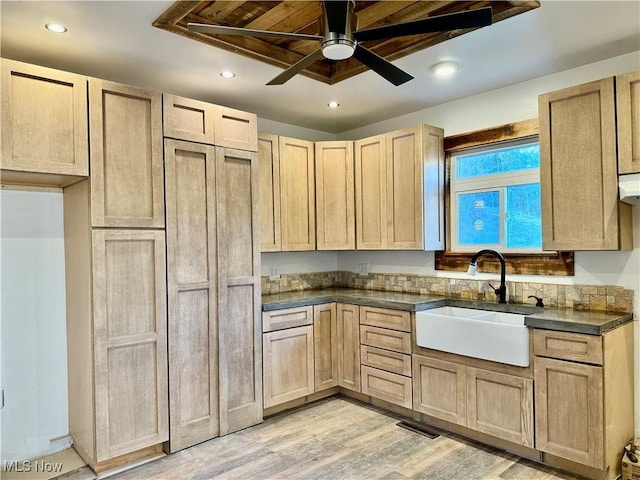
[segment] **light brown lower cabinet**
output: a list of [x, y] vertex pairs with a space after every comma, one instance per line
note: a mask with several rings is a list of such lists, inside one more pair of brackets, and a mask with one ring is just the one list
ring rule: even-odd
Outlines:
[[264, 395], [264, 408], [270, 407], [314, 393], [314, 363], [313, 326], [309, 325], [270, 332], [263, 334]]
[[602, 388], [603, 384], [602, 367], [563, 361], [554, 359], [539, 357], [535, 359], [537, 438], [537, 447], [546, 452], [589, 466], [600, 468], [603, 463], [602, 437], [603, 433]]
[[610, 479], [620, 472], [620, 461], [623, 447], [633, 436], [633, 390], [634, 380], [633, 353], [634, 321], [623, 326], [607, 332], [599, 336], [534, 329], [535, 414], [536, 448], [546, 453], [548, 459], [553, 456], [557, 459], [566, 460], [590, 467], [600, 472], [608, 471]]
[[468, 366], [454, 362], [413, 355], [413, 377], [414, 410], [444, 420], [521, 445], [534, 448], [533, 424], [534, 420], [533, 399], [533, 381], [529, 379]]
[[165, 269], [165, 231], [153, 230], [91, 230], [88, 196], [88, 181], [84, 180], [65, 189], [65, 250], [67, 306], [69, 409], [69, 429], [74, 441], [74, 447], [86, 462], [98, 472], [125, 454], [129, 457], [150, 447], [158, 447], [168, 439], [166, 298]]
[[412, 359], [413, 367], [413, 406], [414, 410], [454, 423], [462, 425], [466, 425], [466, 375], [465, 366], [457, 363], [414, 355]]
[[337, 308], [338, 358], [338, 385], [357, 392], [361, 392], [360, 348], [359, 306], [350, 304], [344, 304], [338, 303]]
[[372, 368], [364, 365], [361, 368], [361, 377], [362, 393], [407, 408], [412, 408], [412, 386], [411, 377], [408, 377], [376, 368]]
[[314, 317], [313, 329], [314, 349], [315, 383], [315, 390], [316, 392], [337, 386], [338, 382], [338, 366], [337, 351], [338, 343], [337, 320], [337, 312], [336, 303], [321, 305], [317, 305], [313, 307]]
[[467, 387], [467, 427], [500, 438], [528, 447], [534, 448], [533, 380], [471, 367], [466, 367]]

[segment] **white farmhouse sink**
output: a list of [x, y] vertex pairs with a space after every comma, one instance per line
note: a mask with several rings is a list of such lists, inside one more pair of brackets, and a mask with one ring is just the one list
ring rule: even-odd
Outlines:
[[530, 361], [529, 350], [529, 330], [524, 324], [524, 315], [511, 313], [490, 311], [447, 306], [424, 311], [416, 312], [416, 341], [418, 346], [513, 365], [525, 367], [529, 366]]

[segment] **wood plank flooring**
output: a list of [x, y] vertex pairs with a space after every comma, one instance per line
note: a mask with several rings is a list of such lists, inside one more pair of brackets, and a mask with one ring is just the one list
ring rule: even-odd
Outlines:
[[502, 451], [448, 434], [432, 439], [396, 426], [398, 419], [372, 408], [342, 397], [332, 397], [290, 413], [277, 415], [258, 425], [230, 435], [212, 440], [109, 478], [124, 480], [140, 480], [273, 479], [328, 479], [385, 480], [400, 479], [465, 480], [469, 479], [528, 480], [574, 479], [578, 478], [545, 467]]

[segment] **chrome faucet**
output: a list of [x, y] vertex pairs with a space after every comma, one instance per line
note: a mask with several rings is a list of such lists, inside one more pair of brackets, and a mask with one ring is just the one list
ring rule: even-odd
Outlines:
[[502, 254], [494, 250], [488, 249], [484, 249], [477, 252], [472, 256], [467, 274], [476, 275], [477, 271], [477, 259], [481, 256], [487, 254], [495, 256], [500, 262], [501, 267], [500, 276], [500, 285], [498, 289], [489, 284], [498, 297], [498, 303], [506, 304], [506, 284], [505, 280], [506, 274], [506, 267], [505, 260]]

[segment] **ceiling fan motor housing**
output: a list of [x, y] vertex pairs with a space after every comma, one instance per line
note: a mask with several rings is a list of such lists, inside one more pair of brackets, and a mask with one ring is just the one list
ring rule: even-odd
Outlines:
[[350, 1], [343, 3], [347, 8], [336, 17], [330, 18], [330, 15], [325, 8], [323, 20], [324, 39], [321, 44], [322, 55], [326, 58], [332, 60], [343, 60], [351, 57], [354, 53], [357, 43], [353, 37], [353, 32], [357, 30], [357, 18], [354, 14], [354, 1]]

